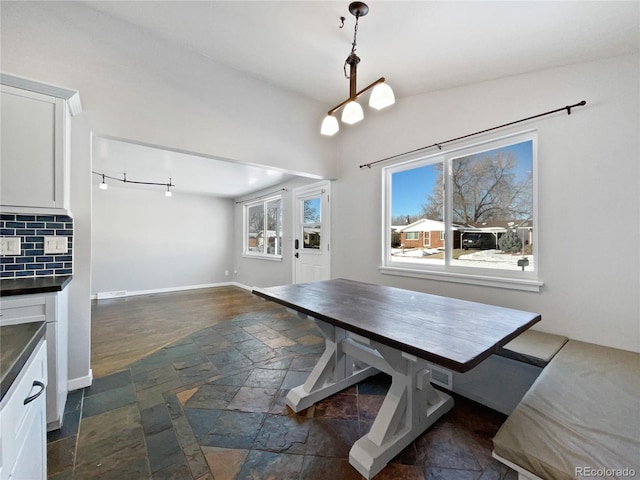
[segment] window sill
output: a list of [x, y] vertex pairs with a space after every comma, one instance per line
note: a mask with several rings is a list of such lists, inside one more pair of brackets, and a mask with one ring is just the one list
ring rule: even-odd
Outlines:
[[255, 254], [250, 254], [244, 253], [243, 252], [242, 257], [246, 258], [250, 258], [254, 259], [272, 261], [281, 262], [283, 257], [281, 256], [283, 255], [277, 255]]
[[535, 292], [539, 292], [544, 283], [537, 280], [531, 279], [485, 276], [487, 275], [477, 275], [449, 272], [440, 272], [402, 267], [382, 266], [378, 266], [379, 273], [390, 275], [402, 276], [458, 283], [491, 287]]

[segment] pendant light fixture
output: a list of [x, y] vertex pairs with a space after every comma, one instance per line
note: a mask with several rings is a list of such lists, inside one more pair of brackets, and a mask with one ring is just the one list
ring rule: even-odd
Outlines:
[[[361, 121], [364, 117], [362, 106], [356, 101], [362, 94], [373, 88], [369, 101], [369, 106], [377, 110], [387, 107], [395, 103], [394, 93], [390, 86], [385, 83], [386, 78], [382, 77], [361, 90], [357, 91], [357, 66], [361, 59], [355, 54], [359, 18], [365, 16], [369, 12], [369, 8], [364, 2], [352, 2], [349, 6], [350, 13], [356, 17], [351, 54], [347, 57], [343, 68], [345, 76], [350, 82], [350, 91], [348, 99], [329, 110], [321, 126], [321, 134], [329, 136], [333, 135], [339, 131], [339, 123], [334, 113], [344, 106], [341, 117], [342, 123], [353, 124]], [[345, 18], [341, 16], [342, 28]], [[347, 75], [347, 64], [350, 68]]]

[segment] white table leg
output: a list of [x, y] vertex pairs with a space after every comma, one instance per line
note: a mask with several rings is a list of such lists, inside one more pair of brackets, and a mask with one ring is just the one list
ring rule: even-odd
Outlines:
[[433, 388], [430, 383], [430, 374], [426, 361], [392, 348], [350, 333], [350, 338], [343, 341], [343, 350], [392, 376], [392, 383], [369, 433], [357, 441], [349, 452], [350, 464], [369, 480], [387, 465], [389, 461], [397, 455], [454, 405], [452, 397]]
[[286, 398], [287, 405], [297, 412], [364, 379], [381, 371], [391, 375], [392, 383], [388, 392], [369, 432], [354, 444], [349, 453], [350, 464], [369, 480], [387, 465], [389, 461], [397, 455], [453, 406], [453, 398], [433, 388], [430, 382], [430, 372], [426, 361], [393, 348], [368, 339], [322, 321], [315, 320], [325, 337], [325, 350], [303, 385], [291, 389]]
[[343, 329], [313, 318], [325, 337], [325, 350], [304, 384], [290, 390], [286, 398], [286, 403], [294, 412], [299, 412], [321, 400], [363, 380], [368, 377], [377, 374], [378, 370], [370, 366], [362, 367], [361, 363], [356, 363], [352, 357], [344, 352], [342, 348], [342, 342], [347, 336], [347, 332]]

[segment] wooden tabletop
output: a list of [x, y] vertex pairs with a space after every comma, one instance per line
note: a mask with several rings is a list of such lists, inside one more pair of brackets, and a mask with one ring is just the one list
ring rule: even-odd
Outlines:
[[342, 328], [453, 370], [463, 372], [470, 370], [497, 350], [541, 319], [539, 314], [401, 289], [342, 279], [253, 289], [254, 294]]

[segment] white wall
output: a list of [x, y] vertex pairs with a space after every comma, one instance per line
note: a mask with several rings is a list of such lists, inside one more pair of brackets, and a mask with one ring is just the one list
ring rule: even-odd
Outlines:
[[[543, 319], [537, 328], [576, 339], [636, 351], [640, 351], [640, 260], [638, 247], [640, 215], [639, 135], [640, 81], [638, 55], [633, 55], [528, 74], [409, 98], [402, 98], [390, 109], [370, 114], [358, 127], [341, 133], [338, 180], [332, 186], [333, 202], [332, 275], [539, 312]], [[359, 170], [358, 165], [581, 101], [587, 100], [586, 107], [529, 122], [505, 131], [536, 127], [539, 135], [539, 257], [541, 277], [545, 284], [539, 293], [533, 293], [383, 275], [377, 269], [381, 262], [381, 166]]]
[[225, 275], [225, 270], [231, 270], [233, 264], [229, 254], [232, 248], [233, 201], [214, 197], [176, 193], [171, 197], [165, 197], [164, 190], [155, 191], [123, 187], [111, 187], [107, 190], [101, 190], [94, 186], [93, 193], [92, 266], [92, 294], [125, 290], [129, 293], [205, 285], [230, 281], [231, 277]]
[[91, 317], [90, 292], [91, 232], [91, 167], [90, 163], [91, 141], [90, 126], [85, 115], [78, 115], [70, 120], [70, 160], [70, 208], [74, 219], [73, 260], [73, 278], [68, 287], [69, 291], [68, 366], [68, 376], [72, 390], [90, 385], [92, 379], [90, 360]]

